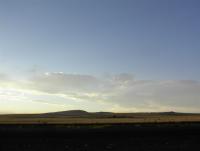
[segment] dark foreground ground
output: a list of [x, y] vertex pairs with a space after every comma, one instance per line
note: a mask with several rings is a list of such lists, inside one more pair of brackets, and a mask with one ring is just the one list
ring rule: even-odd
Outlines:
[[200, 123], [186, 123], [174, 124], [166, 123], [164, 124], [126, 124], [104, 125], [46, 125], [0, 125], [0, 151], [67, 151], [173, 151], [179, 151], [200, 150]]

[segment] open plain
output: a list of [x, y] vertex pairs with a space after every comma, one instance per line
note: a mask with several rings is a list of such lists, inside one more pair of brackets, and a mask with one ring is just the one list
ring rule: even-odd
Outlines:
[[68, 111], [61, 113], [30, 115], [2, 115], [0, 118], [0, 151], [6, 151], [10, 150], [15, 151], [41, 151], [45, 150], [52, 151], [58, 150], [59, 151], [134, 151], [159, 151], [161, 150], [166, 151], [170, 150], [178, 151], [199, 150], [200, 146], [199, 142], [200, 136], [200, 116], [196, 114], [161, 113], [129, 113], [124, 114], [102, 113], [88, 113], [81, 111]]

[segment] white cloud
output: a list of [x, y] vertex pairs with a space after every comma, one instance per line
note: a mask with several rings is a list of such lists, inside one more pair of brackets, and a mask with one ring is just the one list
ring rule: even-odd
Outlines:
[[[0, 86], [5, 88], [9, 88], [16, 89], [22, 91], [27, 91], [33, 94], [32, 98], [36, 98], [33, 96], [38, 94], [43, 95], [51, 95], [47, 98], [51, 100], [45, 100], [45, 103], [50, 103], [62, 105], [66, 103], [62, 100], [60, 104], [60, 98], [71, 100], [71, 103], [74, 102], [76, 107], [83, 106], [84, 103], [90, 101], [88, 102], [96, 103], [96, 106], [101, 105], [101, 103], [107, 104], [109, 108], [104, 110], [117, 111], [171, 111], [171, 110], [184, 112], [200, 112], [200, 91], [200, 82], [191, 80], [164, 80], [160, 81], [144, 80], [139, 80], [135, 79], [133, 75], [129, 74], [125, 74], [115, 75], [104, 77], [97, 77], [89, 75], [65, 74], [61, 72], [53, 73], [48, 73], [43, 74], [35, 75], [23, 81], [9, 80], [3, 76], [0, 75]], [[49, 98], [55, 98], [55, 102], [51, 99]], [[37, 102], [38, 100], [42, 100], [37, 97]], [[11, 95], [15, 94], [8, 94]]]

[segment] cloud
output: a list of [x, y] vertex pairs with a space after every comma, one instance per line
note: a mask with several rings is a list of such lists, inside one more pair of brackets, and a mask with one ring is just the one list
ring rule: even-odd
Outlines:
[[[67, 74], [60, 72], [57, 73], [50, 73], [38, 74], [31, 77], [23, 81], [17, 81], [17, 80], [10, 82], [4, 77], [0, 75], [0, 86], [3, 80], [4, 82], [4, 87], [6, 82], [9, 83], [6, 87], [10, 87], [24, 91], [31, 91], [36, 93], [40, 93], [45, 95], [49, 95], [70, 100], [76, 102], [77, 107], [85, 102], [89, 101], [96, 104], [96, 106], [101, 105], [101, 103], [107, 104], [109, 108], [104, 109], [106, 110], [115, 111], [128, 111], [126, 112], [135, 111], [172, 111], [170, 110], [185, 112], [200, 112], [200, 82], [192, 80], [162, 80], [158, 81], [154, 80], [141, 80], [135, 79], [134, 75], [128, 74], [111, 75], [102, 77], [98, 77], [90, 75]], [[53, 104], [60, 104], [59, 100], [58, 98], [58, 102], [53, 101]], [[40, 102], [41, 99], [37, 98], [36, 102]], [[51, 101], [45, 100], [46, 103], [51, 103]]]
[[6, 81], [9, 81], [10, 79], [10, 77], [8, 75], [0, 73], [0, 82], [2, 83]]

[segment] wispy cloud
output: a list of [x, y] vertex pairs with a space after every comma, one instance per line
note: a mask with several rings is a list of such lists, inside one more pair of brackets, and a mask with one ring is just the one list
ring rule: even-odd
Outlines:
[[[169, 111], [171, 110], [185, 112], [200, 112], [200, 82], [191, 80], [162, 80], [158, 81], [146, 80], [141, 80], [135, 79], [134, 75], [128, 74], [123, 74], [108, 76], [101, 77], [97, 77], [90, 75], [64, 74], [66, 73], [58, 72], [60, 73], [46, 73], [32, 76], [24, 80], [17, 81], [0, 75], [0, 83], [1, 91], [0, 95], [1, 99], [6, 95], [8, 97], [15, 97], [14, 91], [10, 91], [9, 94], [5, 93], [3, 95], [3, 89], [14, 89], [21, 92], [28, 92], [30, 97], [25, 99], [30, 99], [37, 102], [41, 103], [45, 103], [64, 106], [66, 105], [65, 99], [73, 102], [76, 108], [83, 105], [84, 103], [89, 102], [96, 104], [96, 107], [102, 104], [107, 104], [107, 108], [104, 110], [113, 111], [123, 111], [127, 112], [136, 111]], [[43, 98], [45, 95], [49, 96], [44, 99], [39, 99]], [[91, 106], [92, 109], [95, 106]]]

